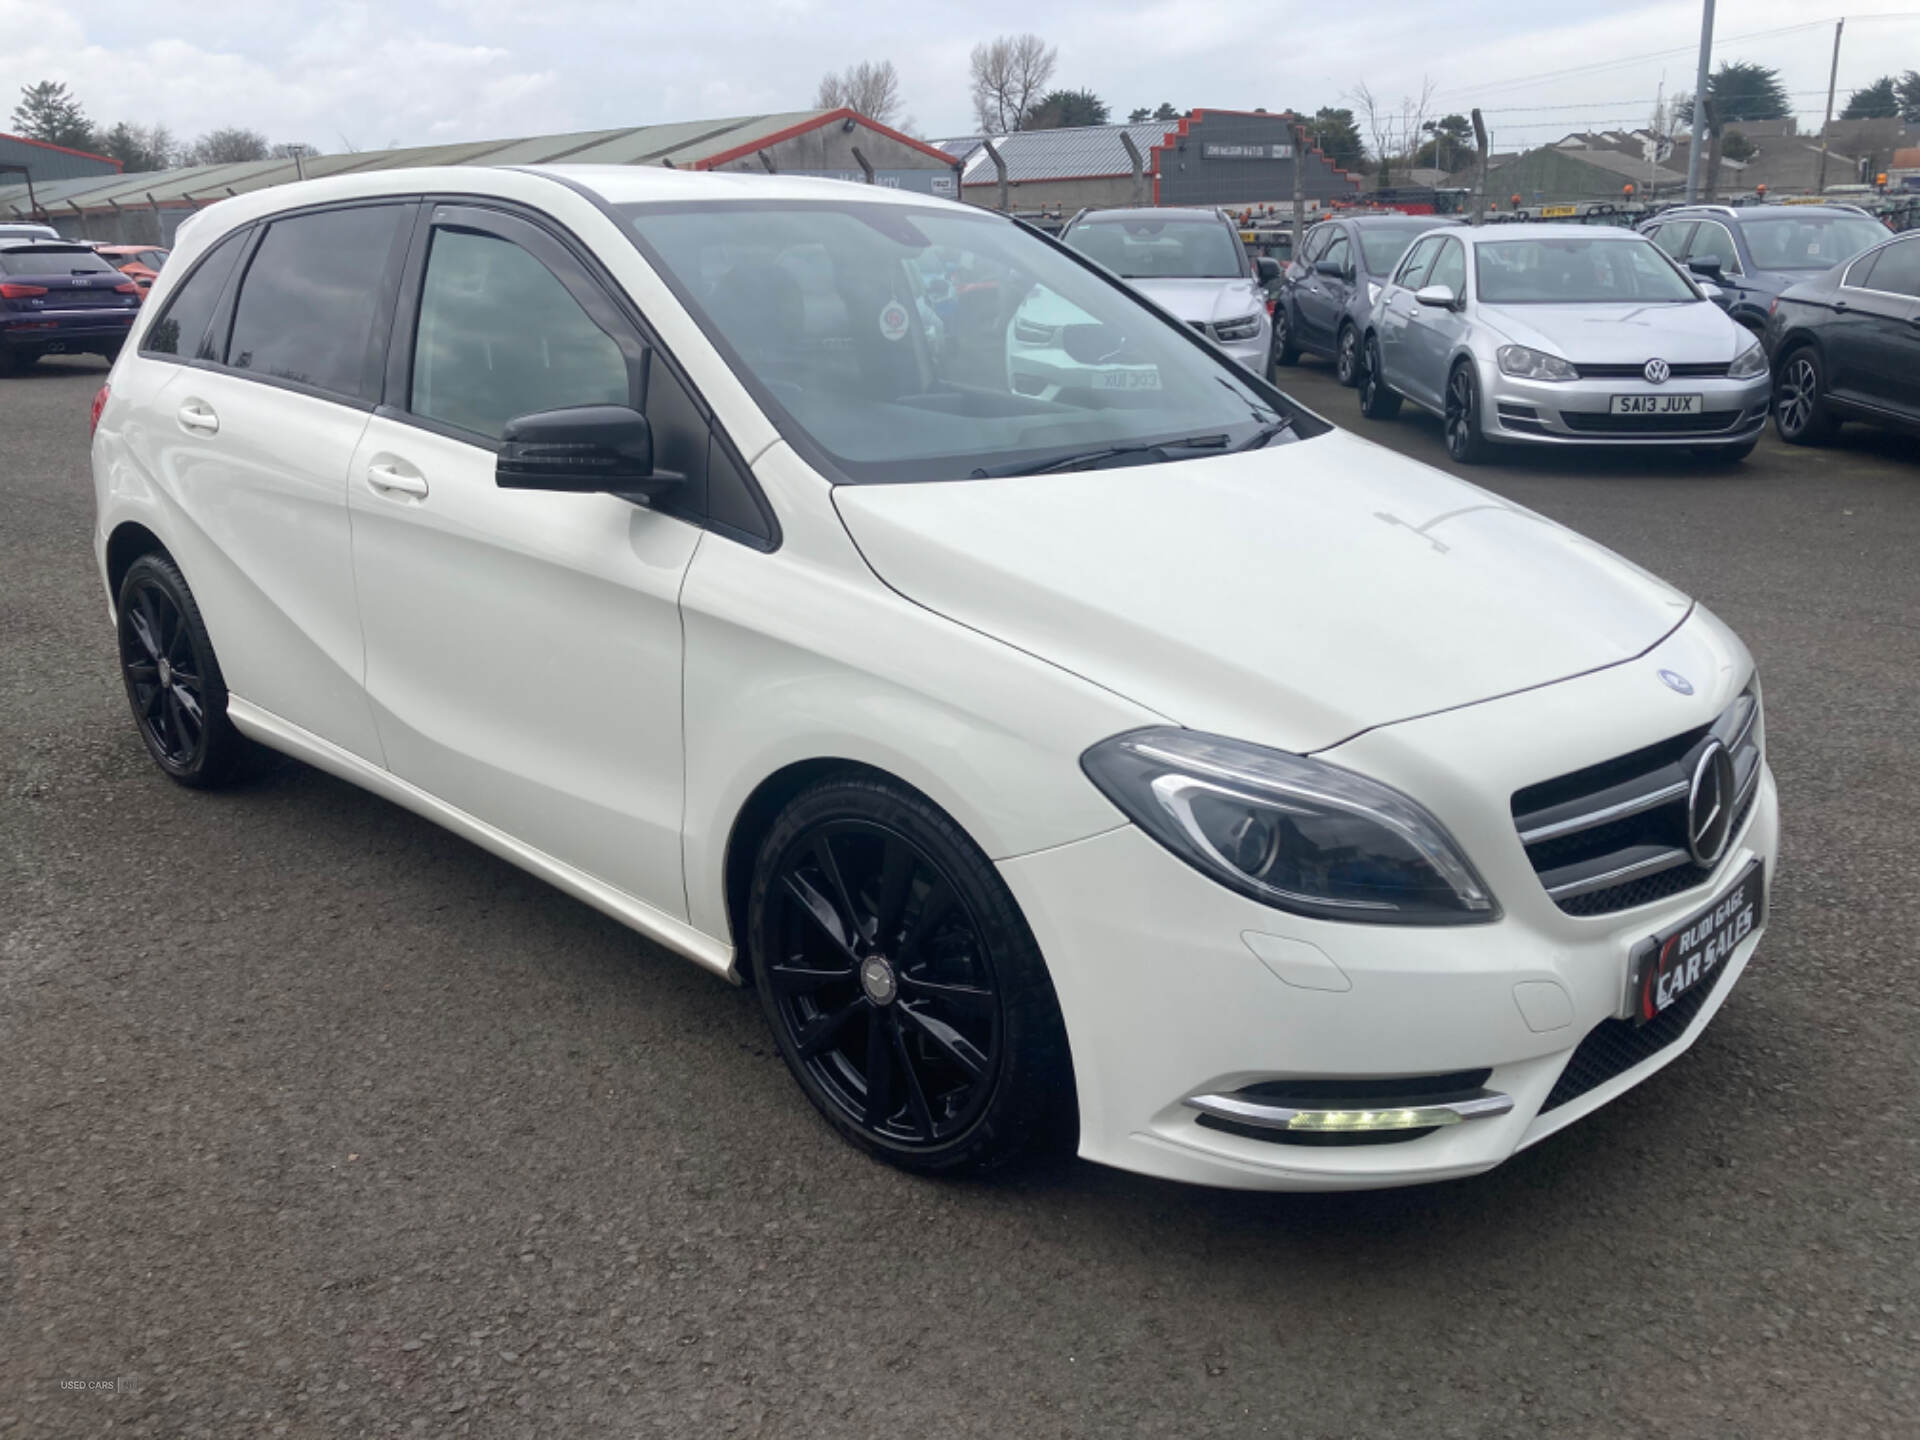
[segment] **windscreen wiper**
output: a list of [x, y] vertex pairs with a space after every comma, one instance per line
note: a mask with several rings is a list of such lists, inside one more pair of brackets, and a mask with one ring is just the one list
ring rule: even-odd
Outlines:
[[1227, 449], [1229, 437], [1224, 432], [1151, 443], [1117, 445], [1073, 453], [1033, 465], [1013, 468], [999, 473], [1009, 476], [1033, 475], [1093, 468], [1104, 461], [1135, 455], [1154, 457], [1163, 460], [1171, 458], [1166, 452], [1174, 450], [1197, 449]]
[[1281, 434], [1295, 427], [1292, 418], [1282, 417], [1261, 427], [1253, 436], [1235, 448], [1239, 451], [1247, 451], [1259, 449]]

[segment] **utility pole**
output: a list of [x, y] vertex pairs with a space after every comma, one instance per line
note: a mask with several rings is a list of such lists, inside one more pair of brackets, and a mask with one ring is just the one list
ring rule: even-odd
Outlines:
[[1485, 196], [1489, 150], [1489, 138], [1480, 109], [1474, 108], [1471, 112], [1471, 121], [1476, 140], [1477, 164], [1474, 191], [1473, 223], [1477, 226], [1484, 223]]
[[1824, 194], [1829, 138], [1837, 77], [1837, 69], [1844, 18], [1836, 21], [1829, 89], [1823, 123], [1816, 186], [1816, 194]]
[[1293, 126], [1294, 152], [1292, 162], [1292, 222], [1291, 257], [1298, 258], [1302, 250], [1304, 222], [1304, 158], [1306, 151], [1306, 134], [1304, 126], [1297, 121]]
[[1714, 0], [1703, 0], [1703, 17], [1692, 118], [1692, 132], [1687, 172], [1686, 199], [1690, 204], [1697, 200], [1706, 124], [1705, 101], [1708, 91], [1714, 11]]

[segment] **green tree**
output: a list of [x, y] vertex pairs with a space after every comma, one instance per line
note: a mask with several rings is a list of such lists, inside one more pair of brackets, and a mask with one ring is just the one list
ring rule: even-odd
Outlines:
[[1436, 167], [1451, 170], [1457, 169], [1476, 152], [1471, 122], [1466, 116], [1455, 113], [1427, 123], [1421, 128], [1430, 137], [1414, 152], [1412, 163], [1415, 168]]
[[1743, 164], [1757, 153], [1757, 147], [1743, 134], [1736, 130], [1728, 130], [1723, 136], [1720, 154], [1726, 160]]
[[1043, 129], [1101, 125], [1108, 122], [1110, 112], [1106, 103], [1090, 90], [1050, 90], [1034, 105], [1022, 127], [1026, 129]]
[[202, 136], [194, 142], [186, 157], [187, 163], [194, 165], [232, 164], [269, 158], [269, 145], [264, 134], [240, 127], [224, 127]]
[[1908, 124], [1920, 123], [1920, 71], [1910, 69], [1903, 74], [1896, 84], [1896, 93], [1899, 101], [1901, 118]]
[[1162, 102], [1153, 112], [1151, 118], [1157, 121], [1170, 122], [1180, 119], [1180, 113], [1168, 102]]
[[1302, 122], [1310, 139], [1327, 155], [1334, 165], [1351, 172], [1360, 172], [1363, 163], [1364, 147], [1352, 109], [1324, 107]]
[[157, 124], [145, 126], [120, 121], [98, 137], [101, 152], [120, 162], [127, 173], [135, 173], [163, 170], [175, 164], [178, 148], [165, 126]]
[[1143, 123], [1151, 118], [1152, 113], [1148, 108], [1143, 106], [1130, 111], [1128, 117], [1128, 123]]
[[21, 100], [12, 113], [12, 125], [16, 132], [26, 137], [78, 150], [92, 150], [97, 143], [94, 129], [78, 100], [73, 97], [62, 82], [43, 81], [22, 88]]
[[[1735, 122], [1783, 119], [1791, 113], [1789, 98], [1776, 70], [1753, 62], [1724, 62], [1709, 78], [1708, 93], [1722, 126]], [[1677, 101], [1674, 110], [1675, 122], [1682, 127], [1692, 124], [1694, 100], [1688, 97]]]
[[1839, 117], [1847, 120], [1897, 117], [1901, 111], [1895, 76], [1886, 74], [1867, 86], [1852, 92]]

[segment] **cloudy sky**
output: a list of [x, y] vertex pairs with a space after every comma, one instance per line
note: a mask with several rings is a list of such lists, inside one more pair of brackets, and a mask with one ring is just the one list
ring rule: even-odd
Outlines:
[[[1498, 150], [1552, 139], [1568, 129], [1644, 124], [1658, 89], [1690, 88], [1700, 12], [1692, 2], [1545, 5], [1524, 0], [1456, 0], [1444, 7], [1401, 0], [1309, 5], [1260, 0], [975, 0], [970, 4], [855, 0], [622, 0], [387, 0], [382, 5], [226, 0], [147, 6], [79, 0], [0, 0], [0, 129], [21, 86], [45, 78], [65, 81], [95, 121], [164, 122], [179, 139], [235, 124], [330, 151], [546, 133], [806, 107], [822, 72], [862, 58], [891, 58], [901, 71], [915, 132], [932, 137], [971, 131], [966, 59], [973, 44], [996, 34], [1034, 29], [1059, 48], [1058, 85], [1092, 88], [1120, 114], [1137, 105], [1304, 108], [1343, 104], [1362, 81], [1392, 108], [1431, 79], [1437, 111], [1483, 106]], [[1799, 0], [1721, 0], [1715, 55], [1778, 66], [1806, 126], [1819, 125], [1834, 21]], [[1840, 96], [1889, 70], [1920, 69], [1920, 11], [1908, 0], [1869, 0], [1849, 15], [1840, 66]]]

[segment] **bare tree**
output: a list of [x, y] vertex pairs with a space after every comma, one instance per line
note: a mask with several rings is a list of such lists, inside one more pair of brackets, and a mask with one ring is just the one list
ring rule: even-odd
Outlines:
[[864, 61], [849, 66], [838, 74], [830, 73], [822, 77], [814, 101], [815, 107], [821, 109], [849, 108], [860, 114], [883, 124], [893, 124], [902, 109], [900, 77], [891, 59], [876, 62]]
[[1375, 155], [1384, 162], [1405, 158], [1420, 144], [1422, 133], [1431, 110], [1435, 83], [1424, 75], [1418, 96], [1403, 96], [1396, 109], [1375, 95], [1364, 82], [1356, 84], [1348, 94], [1372, 141]]
[[975, 46], [970, 57], [971, 88], [976, 120], [982, 130], [997, 135], [1022, 128], [1034, 105], [1043, 93], [1056, 68], [1057, 50], [1033, 33], [1001, 37]]

